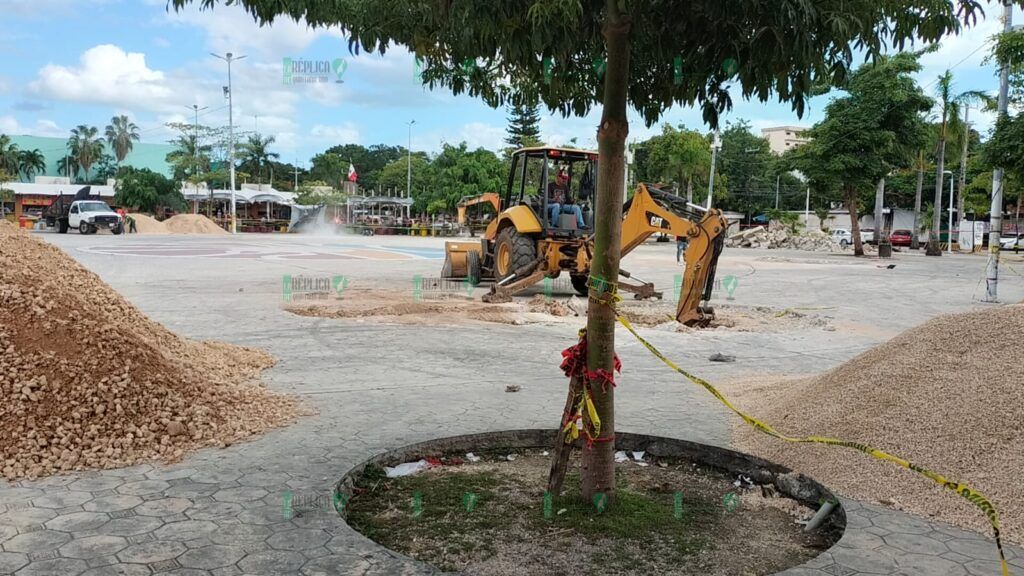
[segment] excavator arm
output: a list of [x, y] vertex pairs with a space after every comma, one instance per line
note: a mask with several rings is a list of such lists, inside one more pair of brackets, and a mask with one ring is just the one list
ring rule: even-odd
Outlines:
[[728, 225], [718, 209], [704, 211], [689, 204], [685, 200], [641, 183], [624, 208], [621, 243], [621, 255], [625, 256], [652, 235], [659, 233], [687, 237], [689, 243], [685, 253], [686, 267], [678, 302], [676, 320], [686, 325], [703, 325], [713, 319], [713, 312], [710, 308], [702, 307], [701, 302], [710, 299], [718, 260], [724, 245], [724, 234]]

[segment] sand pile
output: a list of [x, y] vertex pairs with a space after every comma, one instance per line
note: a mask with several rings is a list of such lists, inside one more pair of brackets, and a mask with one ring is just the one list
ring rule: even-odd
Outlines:
[[168, 233], [187, 234], [227, 234], [226, 231], [204, 215], [196, 214], [178, 214], [162, 222]]
[[[1018, 305], [940, 317], [907, 332], [816, 378], [788, 383], [743, 407], [788, 434], [814, 434], [866, 443], [964, 483], [988, 496], [999, 510], [1005, 534], [1016, 543], [1024, 542], [1024, 384], [1018, 335], [1024, 333], [1024, 306]], [[742, 447], [810, 475], [847, 496], [874, 501], [984, 532], [990, 528], [983, 514], [966, 500], [914, 473], [848, 449], [783, 443], [745, 427], [738, 431]]]
[[132, 213], [128, 215], [134, 219], [136, 226], [137, 233], [146, 234], [163, 234], [168, 233], [166, 226], [161, 222], [146, 214]]
[[274, 360], [264, 352], [221, 343], [196, 342], [179, 337], [143, 315], [115, 291], [60, 250], [12, 227], [0, 225], [0, 423], [0, 473], [7, 478], [39, 476], [68, 470], [117, 467], [152, 458], [174, 460], [190, 449], [211, 445], [225, 445], [290, 421], [298, 412], [293, 399], [268, 392], [253, 382]]

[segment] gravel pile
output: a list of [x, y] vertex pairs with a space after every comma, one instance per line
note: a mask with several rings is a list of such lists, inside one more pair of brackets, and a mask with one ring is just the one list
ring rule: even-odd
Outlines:
[[[791, 435], [814, 434], [869, 444], [952, 479], [961, 481], [986, 495], [999, 510], [1005, 536], [1012, 541], [1024, 543], [1024, 385], [1018, 335], [1024, 333], [1024, 305], [1013, 305], [936, 318], [887, 342], [818, 377], [770, 388], [755, 401], [744, 402], [744, 409]], [[775, 440], [741, 424], [737, 439], [743, 448], [808, 474], [844, 494], [857, 499], [875, 500], [892, 507], [988, 533], [990, 529], [984, 515], [966, 500], [915, 473], [844, 448], [790, 444]]]
[[198, 214], [178, 214], [164, 221], [163, 224], [167, 232], [178, 234], [227, 234], [227, 232], [210, 219], [204, 215]]
[[201, 446], [224, 446], [292, 420], [299, 413], [294, 399], [268, 392], [256, 383], [261, 370], [274, 364], [272, 357], [261, 351], [215, 342], [196, 342], [179, 337], [146, 317], [109, 286], [58, 249], [0, 221], [0, 423], [0, 474], [7, 478], [35, 477], [71, 470], [118, 467], [149, 459], [173, 460]]
[[163, 223], [148, 215], [137, 213], [131, 213], [130, 216], [135, 220], [137, 233], [146, 234], [166, 234], [168, 231]]

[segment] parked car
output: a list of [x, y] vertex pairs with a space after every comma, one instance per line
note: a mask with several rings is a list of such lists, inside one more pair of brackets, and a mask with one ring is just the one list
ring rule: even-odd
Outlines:
[[902, 229], [893, 231], [890, 235], [890, 241], [893, 246], [910, 246], [912, 239], [912, 233], [910, 230]]
[[1002, 250], [1018, 250], [1024, 248], [1024, 234], [1011, 235], [1002, 235], [1000, 239], [1000, 245]]
[[842, 246], [844, 247], [849, 246], [852, 242], [852, 233], [847, 229], [837, 228], [832, 230], [832, 238]]

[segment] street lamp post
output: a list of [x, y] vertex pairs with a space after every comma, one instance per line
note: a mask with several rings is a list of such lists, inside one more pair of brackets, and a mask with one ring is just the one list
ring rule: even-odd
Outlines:
[[411, 198], [411, 129], [413, 124], [416, 124], [414, 119], [406, 123], [408, 127], [408, 137], [407, 160], [407, 180], [406, 197]]
[[721, 148], [722, 144], [719, 131], [716, 130], [713, 137], [712, 148], [712, 158], [709, 179], [709, 186], [707, 202], [707, 209], [710, 210], [712, 206], [713, 193], [718, 150]]
[[233, 127], [233, 95], [231, 73], [231, 62], [245, 58], [247, 56], [234, 56], [229, 52], [224, 56], [213, 53], [210, 54], [224, 61], [228, 64], [228, 85], [227, 90], [229, 114], [229, 175], [231, 194], [231, 233], [237, 233], [236, 222], [236, 198], [235, 167], [234, 163], [235, 157]]

